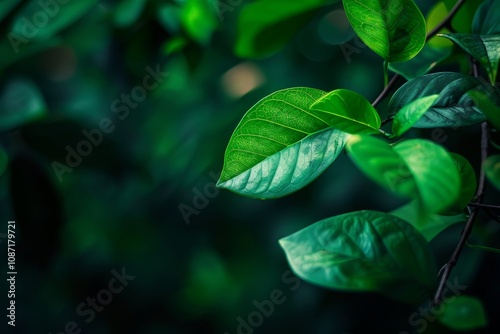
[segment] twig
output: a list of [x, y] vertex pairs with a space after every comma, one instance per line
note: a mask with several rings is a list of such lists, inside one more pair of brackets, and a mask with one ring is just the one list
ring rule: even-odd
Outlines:
[[456, 13], [461, 7], [465, 2], [465, 0], [459, 0], [444, 19], [435, 27], [428, 33], [426, 37], [426, 41], [427, 41], [435, 36], [438, 32], [449, 24], [453, 18]]
[[379, 95], [372, 104], [373, 107], [375, 107], [387, 96], [389, 92], [392, 88], [396, 82], [399, 77], [399, 75], [397, 74], [395, 74]]
[[[440, 304], [444, 294], [444, 290], [449, 278], [450, 274], [457, 262], [461, 252], [472, 230], [473, 225], [477, 217], [480, 207], [475, 205], [462, 231], [460, 239], [448, 263], [444, 266], [444, 270], [433, 300], [434, 305]], [[482, 127], [481, 146], [481, 162], [484, 162], [488, 154], [488, 126], [487, 122], [483, 122], [481, 126]], [[478, 188], [474, 197], [474, 204], [481, 204], [484, 196], [485, 182], [485, 175], [483, 170], [481, 170], [478, 184]]]
[[500, 210], [500, 206], [493, 205], [480, 203], [472, 202], [471, 202], [467, 205], [469, 206], [483, 208], [487, 209]]

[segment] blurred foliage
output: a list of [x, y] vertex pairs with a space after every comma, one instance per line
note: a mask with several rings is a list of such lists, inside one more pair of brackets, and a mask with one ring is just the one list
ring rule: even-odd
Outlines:
[[[16, 219], [17, 272], [16, 333], [62, 332], [69, 322], [75, 321], [84, 333], [238, 333], [238, 316], [245, 320], [278, 288], [285, 300], [253, 331], [257, 333], [348, 333], [418, 331], [408, 318], [417, 310], [378, 295], [328, 291], [301, 281], [296, 291], [285, 258], [276, 240], [325, 217], [361, 209], [394, 210], [403, 202], [362, 175], [344, 155], [313, 184], [285, 199], [260, 201], [243, 198], [221, 191], [213, 196], [213, 174], [219, 174], [224, 150], [233, 129], [245, 111], [263, 96], [280, 89], [304, 85], [328, 91], [338, 88], [351, 89], [373, 100], [382, 88], [383, 79], [377, 56], [356, 38], [348, 26], [339, 1], [304, 1], [258, 10], [271, 0], [159, 0], [41, 1], [12, 0], [0, 2], [0, 223], [0, 243], [4, 260], [6, 221]], [[479, 297], [486, 307], [491, 328], [500, 328], [500, 320], [493, 316], [498, 294], [499, 260], [492, 254], [467, 249], [455, 272], [461, 284], [468, 285], [467, 294]], [[134, 279], [88, 322], [76, 311], [79, 305], [108, 287], [114, 269], [120, 273], [123, 267]], [[473, 154], [480, 131], [474, 126], [459, 134], [452, 129], [443, 130], [444, 145], [466, 157], [478, 172], [479, 157]], [[444, 262], [460, 234], [460, 226], [452, 226], [430, 244], [439, 264]], [[473, 236], [475, 244], [498, 246], [498, 225], [483, 215]], [[465, 55], [455, 50], [444, 65], [454, 69], [463, 62]], [[437, 321], [429, 322], [426, 333], [450, 332]], [[194, 209], [187, 224], [178, 206], [182, 203]], [[67, 164], [68, 147], [82, 159], [72, 167]], [[431, 0], [416, 1], [424, 14], [435, 4]], [[245, 33], [264, 37], [251, 45], [243, 41]], [[431, 138], [432, 131], [412, 128], [413, 133]], [[488, 192], [487, 203], [500, 200], [493, 188]], [[360, 198], [357, 193], [361, 190], [372, 189], [367, 196]], [[287, 33], [275, 41], [274, 34], [278, 31]], [[306, 16], [297, 18], [295, 8], [299, 8]], [[7, 298], [2, 298], [0, 305], [5, 311]], [[6, 281], [2, 280], [0, 290], [7, 291]]]

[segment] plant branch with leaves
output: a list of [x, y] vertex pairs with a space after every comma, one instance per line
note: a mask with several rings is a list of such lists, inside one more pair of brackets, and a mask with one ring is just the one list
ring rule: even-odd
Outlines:
[[[483, 203], [487, 178], [500, 189], [499, 155], [488, 156], [489, 126], [500, 128], [500, 91], [494, 86], [500, 55], [500, 2], [485, 1], [476, 9], [468, 31], [462, 32], [455, 27], [455, 18], [464, 10], [470, 10], [465, 1], [457, 1], [437, 25], [429, 28], [420, 10], [412, 0], [385, 0], [362, 2], [355, 0], [342, 0], [345, 14], [357, 36], [382, 59], [384, 75], [384, 89], [372, 103], [358, 93], [343, 88], [327, 92], [315, 88], [297, 87], [280, 90], [261, 99], [245, 114], [230, 139], [225, 153], [223, 169], [218, 186], [245, 196], [262, 199], [283, 197], [306, 186], [332, 165], [341, 152], [346, 150], [353, 163], [372, 181], [398, 195], [408, 199], [407, 204], [390, 212], [356, 211], [325, 219], [280, 240], [291, 267], [304, 280], [333, 289], [352, 291], [376, 291], [401, 301], [418, 304], [430, 299], [437, 305], [442, 301], [445, 287], [482, 209], [494, 220], [500, 221], [494, 213], [500, 206]], [[479, 179], [468, 159], [431, 140], [421, 138], [405, 139], [405, 134], [412, 129], [460, 128], [480, 125], [481, 129]], [[429, 242], [449, 226], [466, 222], [453, 254], [441, 271], [440, 281]], [[429, 44], [432, 39], [447, 39], [455, 44], [457, 57], [471, 57], [474, 76], [460, 72], [440, 72], [436, 66], [451, 55], [450, 48], [443, 50]], [[389, 117], [382, 121], [376, 108], [389, 95], [390, 99], [385, 112]], [[479, 301], [468, 297], [462, 301], [473, 308]], [[403, 76], [407, 81], [393, 93], [394, 87]], [[391, 133], [380, 128], [392, 122]], [[389, 81], [389, 71], [395, 72]]]

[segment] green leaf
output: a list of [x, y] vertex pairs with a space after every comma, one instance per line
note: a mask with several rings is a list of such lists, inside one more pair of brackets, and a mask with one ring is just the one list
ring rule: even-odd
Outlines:
[[373, 211], [359, 211], [325, 219], [280, 240], [280, 244], [285, 251], [289, 262], [294, 272], [301, 278], [309, 282], [333, 289], [352, 291], [373, 291], [382, 293], [401, 301], [417, 303], [425, 299], [434, 288], [436, 277], [435, 263], [425, 239], [410, 225], [395, 216], [385, 213]]
[[471, 56], [479, 61], [479, 62], [487, 72], [491, 83], [494, 84], [497, 75], [499, 60], [500, 62], [500, 35], [481, 35], [458, 33], [449, 33], [447, 34], [440, 34], [440, 36], [450, 39], [459, 46]]
[[500, 33], [500, 2], [497, 0], [487, 0], [482, 3], [476, 12], [473, 22], [472, 28], [472, 32], [477, 34], [486, 35], [490, 35]]
[[413, 201], [389, 213], [400, 218], [411, 224], [413, 226], [424, 236], [427, 241], [430, 241], [442, 231], [453, 224], [464, 222], [467, 218], [463, 213], [449, 216], [434, 214], [429, 214], [422, 210], [421, 203], [418, 201]]
[[[239, 17], [238, 24], [237, 39], [235, 47], [235, 52], [237, 56], [245, 58], [260, 58], [268, 56], [282, 48], [289, 40], [312, 16], [316, 10], [325, 4], [326, 0], [303, 0], [299, 1], [279, 0], [262, 0], [247, 4], [242, 10]], [[335, 3], [341, 0], [329, 1]]]
[[[25, 38], [29, 42], [32, 40], [47, 40], [69, 26], [82, 17], [96, 5], [97, 0], [91, 0], [87, 1], [70, 1], [64, 4], [57, 4], [52, 11], [43, 10], [37, 0], [31, 2], [22, 9], [16, 17], [12, 30], [9, 36], [17, 35], [17, 38]], [[18, 47], [22, 48], [24, 43]]]
[[455, 153], [450, 153], [450, 155], [453, 159], [458, 170], [460, 178], [460, 189], [459, 194], [455, 202], [441, 214], [449, 215], [453, 215], [457, 214], [462, 213], [465, 208], [474, 196], [476, 191], [477, 186], [477, 182], [475, 173], [473, 168], [467, 159], [460, 155]]
[[28, 122], [36, 120], [45, 116], [46, 114], [46, 105], [43, 96], [34, 82], [28, 79], [18, 78], [9, 82], [0, 93], [0, 131], [10, 130]]
[[392, 128], [393, 136], [400, 136], [411, 128], [425, 113], [428, 109], [432, 106], [439, 96], [438, 94], [420, 98], [406, 105], [397, 112], [395, 116], [393, 121]]
[[484, 162], [482, 167], [485, 172], [486, 176], [491, 183], [498, 189], [500, 190], [500, 155], [492, 155], [487, 158]]
[[348, 133], [379, 133], [381, 122], [380, 118], [377, 112], [367, 100], [359, 94], [345, 89], [341, 89], [332, 91], [316, 101], [310, 108], [312, 113], [323, 119], [330, 126]]
[[447, 151], [443, 147], [428, 140], [414, 139], [400, 142], [393, 148], [406, 163], [415, 180], [419, 193], [419, 197], [423, 204], [425, 211], [432, 213], [439, 212], [447, 208], [454, 203], [458, 196], [460, 189], [460, 177], [454, 161]]
[[473, 297], [461, 295], [462, 296], [457, 296], [453, 299], [445, 304], [443, 308], [443, 312], [439, 315], [438, 320], [446, 326], [454, 330], [468, 331], [484, 327], [487, 325], [486, 313], [482, 304], [481, 301]]
[[118, 27], [123, 28], [128, 27], [137, 21], [141, 14], [147, 1], [148, 0], [123, 0], [117, 4], [114, 10], [113, 17], [114, 24]]
[[225, 153], [224, 164], [218, 187], [231, 190], [242, 195], [259, 198], [271, 198], [282, 197], [299, 189], [311, 182], [323, 172], [336, 158], [343, 148], [348, 135], [340, 130], [333, 129], [322, 119], [312, 113], [309, 108], [315, 101], [324, 96], [326, 92], [310, 88], [291, 88], [276, 92], [262, 99], [247, 112], [232, 135]]
[[367, 46], [387, 61], [391, 62], [406, 61], [416, 56], [423, 47], [425, 43], [426, 35], [426, 24], [421, 12], [412, 0], [376, 0], [370, 1], [348, 0], [343, 0], [344, 7], [347, 17], [356, 33]]
[[408, 197], [416, 197], [418, 193], [417, 187], [413, 177], [406, 163], [388, 143], [380, 139], [368, 136], [352, 135], [349, 139], [346, 146], [349, 156], [361, 171], [372, 180], [389, 190], [398, 194]]
[[207, 0], [186, 0], [180, 14], [183, 26], [189, 36], [202, 45], [208, 44], [216, 27], [217, 27], [218, 23], [214, 8]]
[[427, 43], [422, 50], [413, 58], [405, 62], [391, 63], [389, 65], [389, 69], [397, 74], [402, 75], [405, 79], [410, 80], [423, 75], [427, 73], [442, 61], [449, 57], [452, 51], [451, 47], [434, 47]]
[[485, 117], [475, 105], [473, 101], [467, 93], [472, 90], [491, 90], [491, 86], [471, 76], [452, 72], [442, 72], [424, 75], [408, 82], [398, 89], [389, 102], [388, 109], [388, 113], [395, 113], [405, 105], [419, 98], [430, 95], [439, 94], [439, 97], [431, 107], [424, 115], [413, 127], [422, 128], [451, 127], [470, 125], [479, 123], [485, 120]]
[[495, 128], [500, 129], [500, 107], [494, 104], [488, 96], [488, 95], [482, 92], [478, 91], [473, 92], [469, 94], [472, 99], [481, 112], [485, 115], [487, 119]]

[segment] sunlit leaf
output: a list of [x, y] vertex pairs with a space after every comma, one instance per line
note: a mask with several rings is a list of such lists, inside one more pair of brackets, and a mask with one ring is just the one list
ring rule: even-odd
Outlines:
[[325, 121], [310, 111], [309, 107], [326, 93], [320, 90], [309, 88], [291, 88], [276, 92], [262, 99], [247, 112], [235, 130], [230, 140], [225, 154], [223, 170], [218, 185], [243, 195], [259, 198], [274, 198], [284, 196], [303, 187], [312, 181], [324, 171], [336, 158], [344, 146], [347, 134], [339, 130], [335, 130]]
[[367, 100], [359, 94], [345, 89], [341, 89], [332, 91], [316, 101], [310, 108], [312, 112], [325, 121], [332, 127], [348, 133], [378, 133], [381, 122], [380, 118], [377, 112]]
[[425, 113], [434, 103], [439, 96], [440, 95], [433, 95], [425, 97], [419, 98], [412, 102], [406, 105], [397, 112], [394, 118], [392, 126], [392, 131], [394, 136], [401, 136], [405, 132], [409, 130]]
[[353, 28], [362, 41], [376, 53], [389, 62], [405, 61], [415, 57], [425, 44], [426, 32], [426, 24], [421, 12], [412, 0], [380, 0], [366, 1], [362, 2], [357, 0], [343, 0], [344, 7], [347, 16]]
[[359, 211], [325, 219], [280, 240], [280, 244], [285, 251], [289, 262], [294, 272], [303, 279], [309, 282], [334, 289], [353, 291], [375, 291], [406, 302], [419, 302], [426, 298], [433, 289], [436, 278], [435, 264], [425, 239], [408, 223], [390, 214], [373, 211]]
[[421, 97], [437, 94], [440, 96], [423, 116], [413, 127], [422, 128], [451, 127], [470, 125], [479, 123], [485, 120], [485, 116], [481, 112], [475, 105], [468, 92], [472, 90], [491, 90], [491, 86], [471, 76], [453, 72], [442, 72], [424, 75], [408, 82], [398, 89], [391, 99], [388, 108], [389, 113], [395, 113], [405, 105]]
[[500, 35], [481, 35], [457, 33], [449, 33], [447, 34], [438, 35], [450, 39], [475, 59], [477, 59], [487, 72], [491, 83], [494, 84], [497, 75], [499, 60], [500, 62]]
[[481, 328], [486, 326], [488, 322], [486, 317], [486, 313], [481, 301], [473, 297], [461, 295], [455, 297], [451, 300], [447, 302], [443, 308], [443, 312], [438, 317], [439, 321], [446, 326], [454, 330], [467, 331]]
[[455, 153], [450, 153], [450, 155], [454, 160], [459, 173], [460, 179], [460, 191], [458, 196], [454, 203], [440, 214], [451, 215], [462, 213], [466, 206], [472, 199], [476, 191], [477, 183], [476, 176], [473, 168], [467, 159], [460, 155]]

